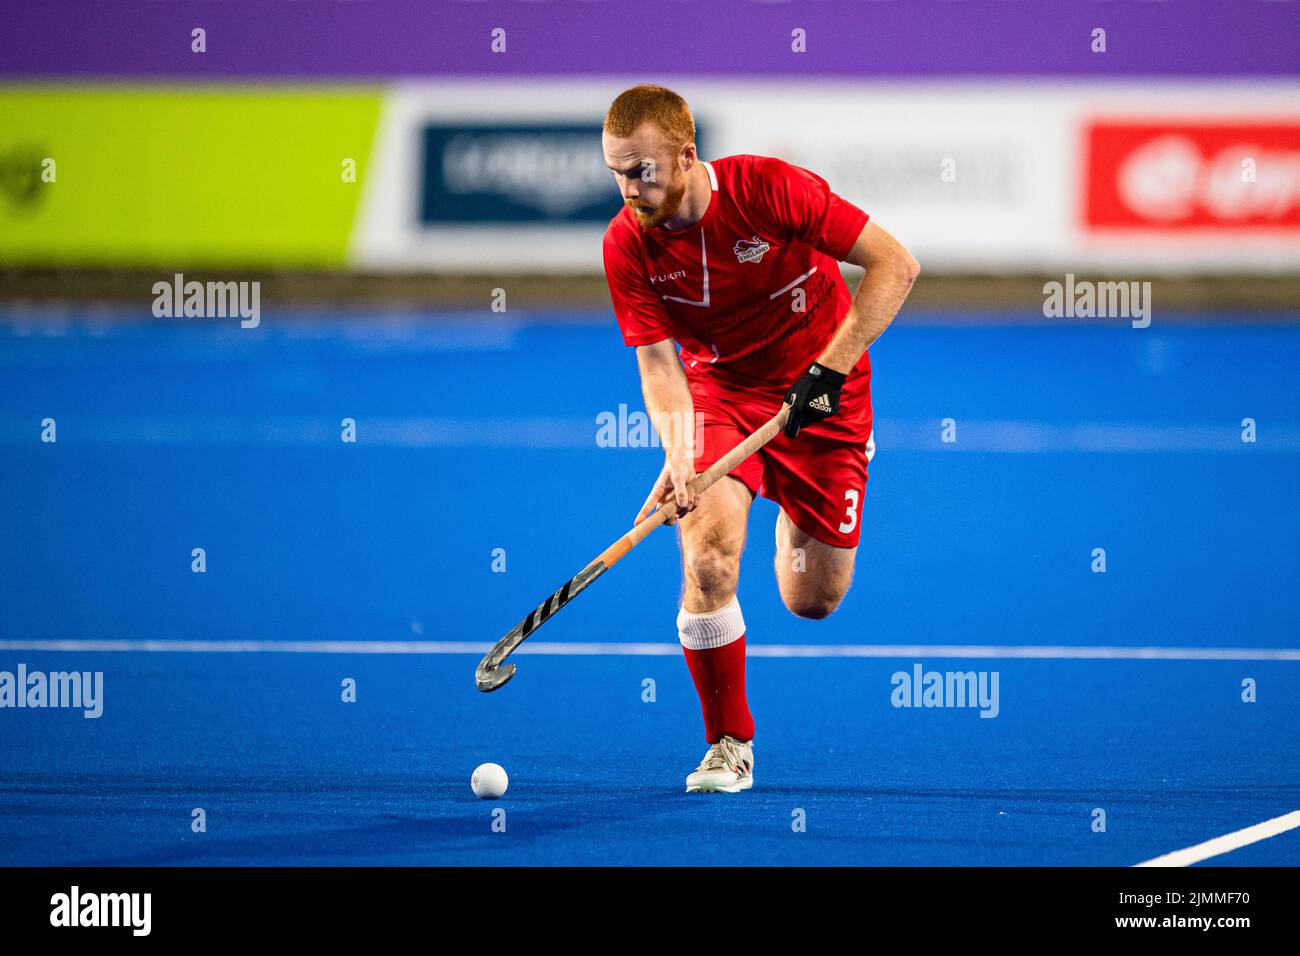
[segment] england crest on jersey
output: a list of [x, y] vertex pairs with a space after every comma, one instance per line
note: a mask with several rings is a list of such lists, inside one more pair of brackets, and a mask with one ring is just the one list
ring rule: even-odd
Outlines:
[[735, 254], [739, 262], [761, 262], [762, 257], [769, 251], [771, 245], [756, 235], [750, 240], [737, 240], [734, 249]]

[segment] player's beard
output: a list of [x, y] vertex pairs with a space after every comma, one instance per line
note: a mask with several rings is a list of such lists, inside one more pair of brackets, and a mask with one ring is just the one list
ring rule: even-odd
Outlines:
[[648, 230], [662, 225], [668, 221], [677, 213], [683, 201], [686, 189], [686, 174], [679, 175], [675, 167], [672, 172], [672, 180], [667, 187], [664, 199], [656, 207], [647, 207], [636, 201], [630, 200], [626, 203], [632, 208], [637, 219], [642, 228]]

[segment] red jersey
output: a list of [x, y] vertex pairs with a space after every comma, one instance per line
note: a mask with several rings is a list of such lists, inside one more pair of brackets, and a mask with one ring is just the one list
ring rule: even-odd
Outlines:
[[[775, 158], [739, 155], [703, 163], [714, 191], [701, 221], [680, 231], [643, 229], [626, 206], [612, 220], [603, 238], [604, 263], [616, 317], [626, 343], [632, 347], [674, 338], [692, 388], [782, 394], [802, 375], [828, 345], [850, 308], [851, 298], [839, 267], [866, 225], [868, 215], [830, 190], [825, 180], [808, 171]], [[861, 441], [870, 430], [869, 361], [865, 352], [843, 388], [840, 414], [808, 428], [813, 432]]]

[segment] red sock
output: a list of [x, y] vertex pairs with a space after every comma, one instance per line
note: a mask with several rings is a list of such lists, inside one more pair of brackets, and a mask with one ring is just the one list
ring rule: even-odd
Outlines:
[[747, 704], [745, 688], [745, 634], [737, 639], [721, 647], [703, 650], [684, 648], [685, 657], [700, 698], [707, 740], [710, 744], [717, 743], [725, 734], [745, 742], [754, 737], [754, 723]]

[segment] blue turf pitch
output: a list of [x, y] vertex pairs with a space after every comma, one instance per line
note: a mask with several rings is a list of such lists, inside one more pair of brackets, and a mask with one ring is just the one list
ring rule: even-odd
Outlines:
[[[705, 750], [695, 695], [680, 655], [519, 655], [520, 677], [492, 696], [473, 690], [474, 654], [100, 652], [48, 650], [56, 640], [491, 642], [625, 529], [657, 471], [658, 449], [598, 447], [598, 414], [642, 407], [634, 362], [611, 323], [565, 317], [266, 315], [260, 328], [3, 314], [0, 326], [0, 669], [103, 671], [104, 716], [88, 721], [74, 711], [0, 709], [0, 864], [568, 864], [1131, 864], [1300, 808], [1300, 663], [1288, 661], [954, 659], [913, 653], [890, 658], [755, 657], [749, 667], [756, 725], [756, 788], [739, 796], [687, 797], [680, 783]], [[1300, 647], [1295, 476], [1300, 459], [1300, 326], [1244, 324], [1053, 327], [904, 316], [873, 351], [878, 453], [867, 489], [857, 580], [839, 612], [823, 622], [797, 620], [782, 608], [772, 576], [774, 506], [755, 504], [739, 590], [752, 645], [973, 645], [1280, 649]], [[675, 542], [659, 531], [537, 636], [540, 641], [672, 644], [678, 585]], [[926, 669], [997, 671], [1001, 712], [891, 707], [891, 675], [920, 661]], [[1300, 863], [1300, 830], [1215, 858], [1228, 864]], [[467, 783], [474, 765], [492, 759], [509, 769], [512, 789], [498, 802], [474, 800]], [[206, 549], [207, 573], [191, 573], [192, 548]], [[356, 420], [357, 443], [339, 441], [343, 418]], [[206, 810], [207, 833], [191, 832], [191, 810]], [[1106, 549], [1106, 574], [1091, 572], [1094, 548]], [[40, 442], [45, 418], [56, 420], [57, 443]], [[356, 680], [356, 703], [340, 700], [343, 679]], [[1241, 442], [1244, 418], [1256, 421], [1257, 442]], [[1257, 682], [1257, 702], [1240, 700], [1245, 679]], [[957, 442], [941, 441], [943, 419], [954, 420]], [[1106, 811], [1106, 832], [1092, 832], [1095, 808]], [[505, 808], [505, 833], [492, 832], [495, 808]]]

